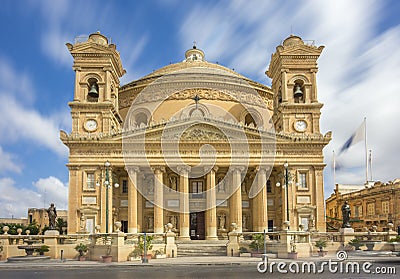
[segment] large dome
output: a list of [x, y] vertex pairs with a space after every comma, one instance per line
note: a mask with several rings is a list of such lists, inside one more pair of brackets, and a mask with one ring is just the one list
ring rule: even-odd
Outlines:
[[[119, 91], [119, 111], [124, 119], [128, 109], [138, 94], [151, 84], [161, 79], [170, 80], [173, 84], [198, 83], [198, 88], [209, 88], [214, 84], [218, 83], [224, 85], [228, 91], [235, 91], [242, 95], [246, 95], [249, 87], [256, 92], [265, 100], [267, 107], [272, 108], [272, 104], [273, 94], [271, 88], [243, 76], [233, 70], [218, 64], [207, 62], [203, 51], [194, 47], [186, 51], [185, 55], [185, 59], [181, 62], [167, 65], [137, 80], [128, 83], [122, 86]], [[212, 94], [206, 94], [201, 99], [212, 99]], [[193, 99], [194, 96], [187, 95], [187, 99]], [[154, 96], [149, 97], [149, 103]], [[174, 78], [164, 79], [169, 76]]]

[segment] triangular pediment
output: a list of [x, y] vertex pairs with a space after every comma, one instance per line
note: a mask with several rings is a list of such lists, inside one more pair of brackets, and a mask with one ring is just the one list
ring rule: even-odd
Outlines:
[[324, 47], [322, 46], [318, 47], [318, 48], [313, 46], [307, 45], [297, 45], [290, 47], [285, 47], [281, 52], [280, 50], [280, 55], [315, 55], [319, 56], [321, 53]]
[[74, 46], [72, 51], [71, 52], [72, 54], [89, 53], [99, 53], [99, 52], [103, 53], [110, 52], [110, 48], [107, 46], [103, 46], [98, 44], [92, 43], [81, 43], [83, 44], [76, 45]]
[[231, 140], [260, 140], [261, 138], [273, 140], [275, 139], [275, 135], [264, 130], [253, 127], [244, 126], [242, 123], [236, 123], [232, 121], [226, 121], [204, 118], [191, 118], [184, 120], [178, 120], [150, 126], [139, 128], [129, 131], [124, 132], [125, 139], [132, 139], [132, 140], [144, 138], [148, 141], [153, 141], [166, 140], [171, 141], [178, 140], [181, 142], [192, 142], [196, 141], [203, 142], [207, 141], [212, 142], [228, 142]]

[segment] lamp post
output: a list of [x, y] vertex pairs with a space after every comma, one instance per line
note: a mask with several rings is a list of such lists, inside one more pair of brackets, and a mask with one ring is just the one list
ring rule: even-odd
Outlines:
[[[109, 169], [111, 165], [111, 163], [107, 160], [104, 164], [106, 173], [105, 178], [104, 184], [106, 188], [106, 234], [108, 234], [109, 222], [109, 200], [108, 196], [109, 196], [108, 192], [111, 187], [111, 184], [109, 174]], [[120, 184], [116, 183], [114, 185], [115, 188], [118, 188]], [[98, 181], [95, 186], [100, 187], [100, 183]]]
[[[289, 205], [288, 188], [288, 182], [289, 178], [288, 167], [288, 162], [286, 161], [283, 165], [285, 168], [285, 183], [286, 201], [286, 217], [288, 222], [288, 229], [289, 227], [290, 222], [289, 215]], [[278, 187], [280, 187], [281, 186], [279, 182], [277, 182], [276, 185]]]

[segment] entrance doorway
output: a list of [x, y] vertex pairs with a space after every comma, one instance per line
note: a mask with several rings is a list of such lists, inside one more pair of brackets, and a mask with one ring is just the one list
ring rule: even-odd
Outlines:
[[205, 213], [204, 211], [202, 212], [190, 213], [190, 236], [191, 240], [204, 240], [205, 238]]

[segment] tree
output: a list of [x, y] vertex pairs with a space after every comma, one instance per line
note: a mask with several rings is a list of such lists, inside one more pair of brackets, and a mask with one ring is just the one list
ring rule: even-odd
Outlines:
[[59, 231], [60, 235], [63, 234], [63, 227], [67, 227], [67, 223], [68, 222], [64, 221], [65, 220], [61, 218], [57, 218], [56, 223], [56, 229]]
[[256, 234], [252, 236], [252, 240], [253, 239], [249, 246], [252, 249], [257, 251], [257, 253], [259, 253], [261, 248], [264, 246], [264, 235], [262, 234]]
[[33, 222], [29, 224], [25, 227], [24, 231], [25, 235], [26, 230], [29, 230], [30, 231], [30, 235], [38, 235], [40, 231], [40, 228], [36, 221], [34, 220]]

